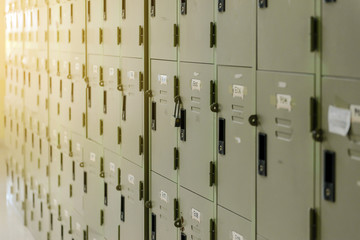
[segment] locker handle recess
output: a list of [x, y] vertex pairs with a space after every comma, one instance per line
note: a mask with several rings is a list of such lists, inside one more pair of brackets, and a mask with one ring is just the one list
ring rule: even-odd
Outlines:
[[122, 222], [125, 222], [125, 198], [122, 194], [121, 197], [121, 209], [120, 218]]
[[268, 0], [259, 0], [259, 8], [267, 8], [268, 6]]
[[225, 12], [225, 0], [218, 0], [218, 11], [221, 12]]
[[122, 0], [122, 19], [126, 19], [126, 0]]
[[187, 0], [181, 0], [181, 15], [186, 15], [187, 13]]
[[185, 109], [181, 109], [180, 114], [180, 140], [182, 141], [186, 141], [186, 111]]
[[267, 176], [267, 134], [261, 133], [259, 133], [258, 138], [259, 143], [258, 146], [258, 174], [262, 176]]
[[152, 104], [152, 119], [151, 126], [152, 130], [156, 131], [156, 102], [153, 101]]
[[151, 226], [151, 240], [156, 240], [156, 216], [153, 212], [152, 214], [151, 221], [152, 219]]
[[84, 186], [83, 187], [84, 193], [87, 193], [87, 172], [84, 172], [83, 179]]
[[336, 156], [335, 152], [334, 152], [326, 150], [324, 152], [324, 188], [323, 192], [324, 196], [324, 199], [331, 202], [335, 202], [335, 178], [336, 172], [335, 174], [336, 160]]
[[224, 155], [225, 155], [225, 140], [226, 120], [223, 118], [219, 118], [219, 143], [218, 148], [219, 154]]
[[108, 206], [108, 186], [106, 182], [104, 182], [104, 205], [107, 206]]
[[122, 120], [125, 121], [126, 119], [126, 95], [123, 95], [122, 108]]
[[107, 112], [107, 91], [103, 91], [103, 113], [106, 114]]
[[88, 12], [88, 22], [92, 21], [91, 20], [91, 1], [88, 1], [88, 10], [87, 8]]
[[215, 47], [216, 43], [216, 24], [214, 22], [210, 22], [210, 48], [211, 48]]
[[318, 24], [318, 20], [317, 18], [312, 16], [310, 20], [311, 35], [311, 39], [310, 48], [311, 52], [317, 51], [318, 49], [318, 39], [319, 33]]
[[151, 0], [151, 10], [150, 8], [151, 13], [150, 11], [151, 17], [155, 17], [156, 13], [155, 14], [155, 9], [156, 5], [155, 0]]
[[122, 169], [118, 168], [117, 175], [118, 181], [117, 179], [117, 184], [116, 189], [117, 191], [121, 191], [122, 187], [121, 186], [121, 170]]
[[107, 19], [107, 1], [105, 0], [103, 0], [103, 20], [106, 21]]

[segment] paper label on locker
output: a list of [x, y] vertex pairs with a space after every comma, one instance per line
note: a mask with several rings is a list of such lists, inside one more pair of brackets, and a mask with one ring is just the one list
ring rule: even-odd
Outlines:
[[239, 79], [243, 77], [243, 74], [235, 74], [234, 77], [235, 79]]
[[133, 175], [129, 174], [128, 175], [128, 182], [134, 185], [135, 183], [135, 177]]
[[200, 91], [201, 89], [201, 80], [196, 79], [192, 79], [191, 82], [191, 88], [194, 92], [194, 90]]
[[90, 160], [94, 162], [96, 161], [96, 154], [94, 153], [90, 153]]
[[64, 213], [65, 213], [65, 217], [67, 217], [68, 219], [69, 215], [67, 210], [65, 210]]
[[193, 207], [191, 211], [192, 219], [200, 223], [201, 221], [201, 213], [195, 209]]
[[159, 74], [158, 76], [158, 80], [160, 83], [160, 85], [165, 85], [166, 87], [167, 83], [167, 80], [168, 76], [167, 75], [163, 75]]
[[164, 191], [161, 190], [160, 193], [160, 199], [165, 202], [168, 203], [168, 194]]
[[113, 76], [115, 71], [114, 72], [114, 68], [109, 68], [109, 76]]
[[110, 171], [115, 172], [115, 164], [111, 162], [109, 163], [110, 169]]
[[76, 145], [76, 147], [77, 151], [81, 151], [81, 146], [78, 142]]
[[64, 137], [64, 143], [67, 143], [68, 141], [68, 139], [66, 135]]
[[80, 64], [78, 63], [75, 64], [75, 69], [78, 71], [80, 68]]
[[135, 72], [133, 71], [128, 71], [127, 75], [128, 79], [133, 80], [135, 79]]
[[76, 223], [76, 229], [79, 231], [81, 231], [81, 226], [77, 221]]
[[98, 66], [97, 65], [93, 65], [93, 73], [97, 74], [98, 72]]
[[275, 96], [277, 97], [277, 101], [276, 105], [277, 109], [284, 109], [289, 111], [289, 113], [292, 109], [291, 105], [292, 97], [290, 95], [278, 94]]
[[56, 199], [53, 200], [55, 206], [59, 205], [58, 204]]
[[328, 111], [328, 122], [329, 132], [343, 136], [346, 136], [350, 128], [351, 122], [351, 111], [347, 109], [340, 108], [330, 105]]
[[233, 98], [237, 98], [235, 97], [239, 98], [244, 99], [244, 86], [240, 85], [233, 85], [232, 90]]
[[352, 118], [351, 119], [352, 123], [360, 123], [360, 105], [350, 105], [351, 114]]
[[282, 81], [278, 82], [278, 87], [281, 88], [286, 88], [287, 84], [286, 82], [280, 82]]
[[244, 240], [244, 237], [241, 235], [234, 231], [232, 231], [232, 240]]

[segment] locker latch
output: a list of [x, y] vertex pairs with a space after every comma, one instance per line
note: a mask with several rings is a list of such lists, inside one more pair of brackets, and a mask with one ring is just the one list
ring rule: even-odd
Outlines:
[[151, 129], [155, 131], [156, 131], [156, 102], [153, 101], [152, 103], [152, 107], [151, 112], [152, 110], [151, 114], [152, 112], [151, 116], [152, 114], [151, 123]]
[[214, 162], [210, 162], [210, 166], [209, 179], [210, 179], [209, 184], [210, 182], [209, 186], [211, 187], [215, 185], [216, 179], [216, 167]]
[[174, 150], [174, 170], [180, 169], [179, 168], [179, 159], [180, 161], [179, 156], [179, 152], [178, 148], [175, 147]]
[[250, 125], [253, 126], [258, 126], [259, 124], [259, 120], [257, 115], [255, 114], [253, 115], [251, 115], [248, 120]]
[[216, 101], [216, 88], [215, 81], [212, 80], [210, 83], [210, 110], [215, 113], [219, 111], [219, 106], [217, 102]]
[[326, 201], [335, 202], [335, 186], [336, 180], [335, 182], [336, 170], [336, 156], [335, 152], [326, 150], [324, 152], [324, 164], [323, 162], [324, 168], [324, 185], [323, 194], [324, 198]]
[[210, 240], [215, 240], [216, 234], [216, 224], [214, 219], [210, 219]]
[[225, 0], [218, 0], [218, 11], [221, 12], [225, 12]]
[[103, 42], [103, 29], [101, 28], [99, 28], [99, 44], [101, 45]]
[[319, 22], [317, 18], [315, 17], [311, 17], [310, 21], [311, 35], [311, 39], [310, 48], [311, 52], [317, 51], [318, 50], [318, 46], [319, 30]]
[[117, 89], [118, 91], [122, 91], [123, 90], [122, 81], [121, 70], [119, 69], [117, 69]]
[[102, 88], [104, 86], [103, 73], [103, 68], [101, 65], [99, 68], [99, 84]]
[[181, 15], [186, 15], [187, 13], [187, 0], [181, 0]]
[[210, 22], [210, 48], [211, 48], [215, 47], [216, 43], [216, 24], [214, 22]]
[[126, 19], [126, 0], [122, 0], [122, 19]]
[[142, 155], [143, 151], [143, 138], [140, 134], [139, 139], [139, 155]]
[[313, 139], [318, 142], [322, 142], [324, 137], [323, 136], [323, 130], [318, 127], [318, 103], [316, 98], [315, 97], [311, 97], [310, 100], [310, 130], [312, 134]]
[[143, 44], [144, 40], [144, 31], [142, 26], [140, 24], [139, 29], [139, 46], [141, 46]]
[[150, 11], [151, 17], [155, 17], [155, 9], [156, 5], [155, 0], [151, 0], [151, 7]]
[[259, 0], [259, 8], [267, 8], [268, 6], [268, 0]]
[[144, 77], [142, 72], [139, 72], [139, 91], [142, 91], [144, 86]]
[[310, 226], [309, 226], [310, 228], [310, 234], [309, 239], [312, 240], [316, 240], [317, 238], [317, 214], [315, 209], [311, 208], [309, 211], [309, 215], [310, 221], [309, 220]]
[[140, 181], [139, 184], [139, 200], [140, 202], [143, 198], [144, 196], [144, 185], [142, 181]]
[[67, 78], [70, 79], [72, 78], [71, 71], [71, 62], [69, 62], [68, 65], [68, 73]]
[[121, 132], [121, 128], [119, 126], [117, 129], [117, 133], [118, 137], [117, 144], [121, 144], [122, 136]]
[[219, 154], [224, 155], [225, 155], [226, 145], [225, 143], [226, 139], [226, 122], [225, 118], [219, 118], [219, 133], [218, 146], [218, 150]]
[[103, 226], [104, 224], [104, 210], [101, 209], [100, 212], [100, 226]]
[[337, 1], [335, 0], [325, 0], [326, 3], [335, 3]]
[[174, 31], [173, 35], [174, 39], [173, 40], [173, 46], [176, 47], [179, 45], [179, 26], [176, 24], [174, 24], [173, 33]]
[[118, 26], [117, 28], [117, 45], [120, 45], [121, 41], [121, 30]]
[[125, 121], [126, 119], [126, 95], [123, 95], [123, 97], [122, 101], [123, 99], [122, 104], [122, 120]]
[[103, 121], [101, 118], [99, 122], [100, 126], [99, 125], [100, 132], [99, 133], [101, 137], [103, 134]]
[[263, 133], [259, 133], [258, 136], [258, 174], [261, 176], [267, 176], [267, 134]]

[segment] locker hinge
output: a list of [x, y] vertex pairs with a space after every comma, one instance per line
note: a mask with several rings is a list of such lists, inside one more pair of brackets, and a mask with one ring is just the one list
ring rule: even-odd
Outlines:
[[117, 28], [117, 45], [120, 45], [121, 43], [121, 30], [118, 26]]
[[174, 201], [174, 221], [176, 221], [179, 217], [179, 200], [175, 198]]
[[99, 125], [100, 129], [100, 134], [102, 137], [103, 133], [103, 121], [104, 120], [100, 119], [100, 127]]
[[69, 62], [68, 65], [68, 72], [67, 79], [72, 79], [71, 70], [71, 62]]
[[144, 78], [143, 73], [141, 72], [139, 72], [139, 91], [142, 91], [143, 90]]
[[85, 72], [86, 74], [86, 69], [85, 64], [82, 64], [82, 78], [85, 79], [86, 82], [86, 75]]
[[86, 43], [85, 42], [85, 30], [84, 29], [80, 30], [82, 31], [82, 44]]
[[178, 148], [175, 147], [174, 150], [174, 170], [178, 170], [179, 168], [179, 159], [180, 161], [179, 156], [179, 152]]
[[215, 240], [216, 234], [216, 224], [214, 219], [210, 219], [210, 240]]
[[49, 177], [49, 166], [46, 166], [46, 176]]
[[99, 68], [99, 84], [102, 88], [104, 85], [103, 72], [103, 68], [101, 65]]
[[100, 226], [103, 226], [104, 224], [104, 210], [100, 210]]
[[142, 155], [143, 153], [143, 138], [140, 134], [139, 139], [139, 155]]
[[156, 15], [156, 7], [155, 0], [151, 0], [151, 4], [150, 13], [151, 17], [155, 17]]
[[311, 42], [310, 47], [311, 52], [317, 51], [318, 50], [318, 46], [319, 30], [319, 22], [317, 17], [313, 17], [313, 15], [310, 20], [311, 30]]
[[216, 24], [214, 22], [210, 22], [210, 48], [212, 48], [216, 46]]
[[317, 238], [317, 215], [316, 210], [312, 208], [309, 213], [310, 215], [310, 238], [308, 239], [312, 240], [316, 240]]
[[210, 85], [210, 110], [215, 113], [219, 111], [219, 106], [216, 100], [216, 88], [215, 81], [211, 80]]
[[142, 181], [140, 181], [139, 184], [139, 200], [140, 202], [143, 198], [144, 194], [144, 185]]
[[84, 113], [82, 113], [82, 126], [85, 127], [86, 125], [86, 114]]
[[142, 26], [140, 24], [139, 29], [139, 46], [141, 46], [143, 44], [144, 40], [144, 30]]
[[122, 81], [121, 70], [119, 69], [117, 69], [117, 89], [118, 91], [122, 91], [123, 90]]
[[318, 102], [316, 98], [315, 97], [311, 97], [310, 100], [310, 130], [312, 134], [313, 139], [318, 142], [322, 142], [324, 137], [323, 136], [323, 130], [319, 128], [318, 123], [318, 117], [319, 119], [318, 112]]
[[174, 36], [173, 45], [175, 47], [179, 46], [179, 26], [176, 24], [174, 24], [174, 34], [173, 32]]
[[103, 42], [103, 29], [101, 28], [99, 28], [99, 44], [101, 45]]
[[210, 179], [209, 184], [210, 182], [209, 186], [211, 187], [215, 185], [216, 179], [216, 167], [214, 162], [210, 162], [210, 166], [209, 179]]
[[118, 139], [117, 137], [118, 141], [117, 139], [117, 144], [121, 144], [122, 136], [121, 129], [122, 128], [118, 127], [117, 131]]

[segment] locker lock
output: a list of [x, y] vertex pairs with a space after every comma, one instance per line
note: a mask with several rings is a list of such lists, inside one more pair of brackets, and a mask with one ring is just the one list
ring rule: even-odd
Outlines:
[[324, 139], [324, 134], [322, 129], [317, 129], [316, 131], [315, 129], [312, 133], [312, 136], [314, 140], [318, 142], [322, 142]]
[[79, 164], [82, 169], [84, 166], [84, 162], [82, 162]]
[[210, 110], [215, 113], [219, 112], [219, 104], [218, 103], [214, 103], [210, 105]]
[[184, 223], [183, 217], [179, 217], [181, 218], [177, 218], [174, 223], [174, 226], [177, 228], [182, 228], [183, 226], [183, 221]]
[[250, 125], [253, 126], [258, 126], [259, 122], [258, 117], [257, 115], [251, 115], [248, 120], [249, 120]]
[[259, 8], [267, 8], [268, 6], [268, 1], [266, 0], [259, 0]]
[[116, 186], [116, 190], [119, 191], [123, 190], [122, 189], [122, 188], [120, 184]]
[[100, 177], [103, 178], [105, 177], [105, 172], [103, 171], [100, 173]]
[[151, 201], [147, 201], [145, 204], [145, 207], [149, 209], [153, 208], [152, 207], [152, 202]]

